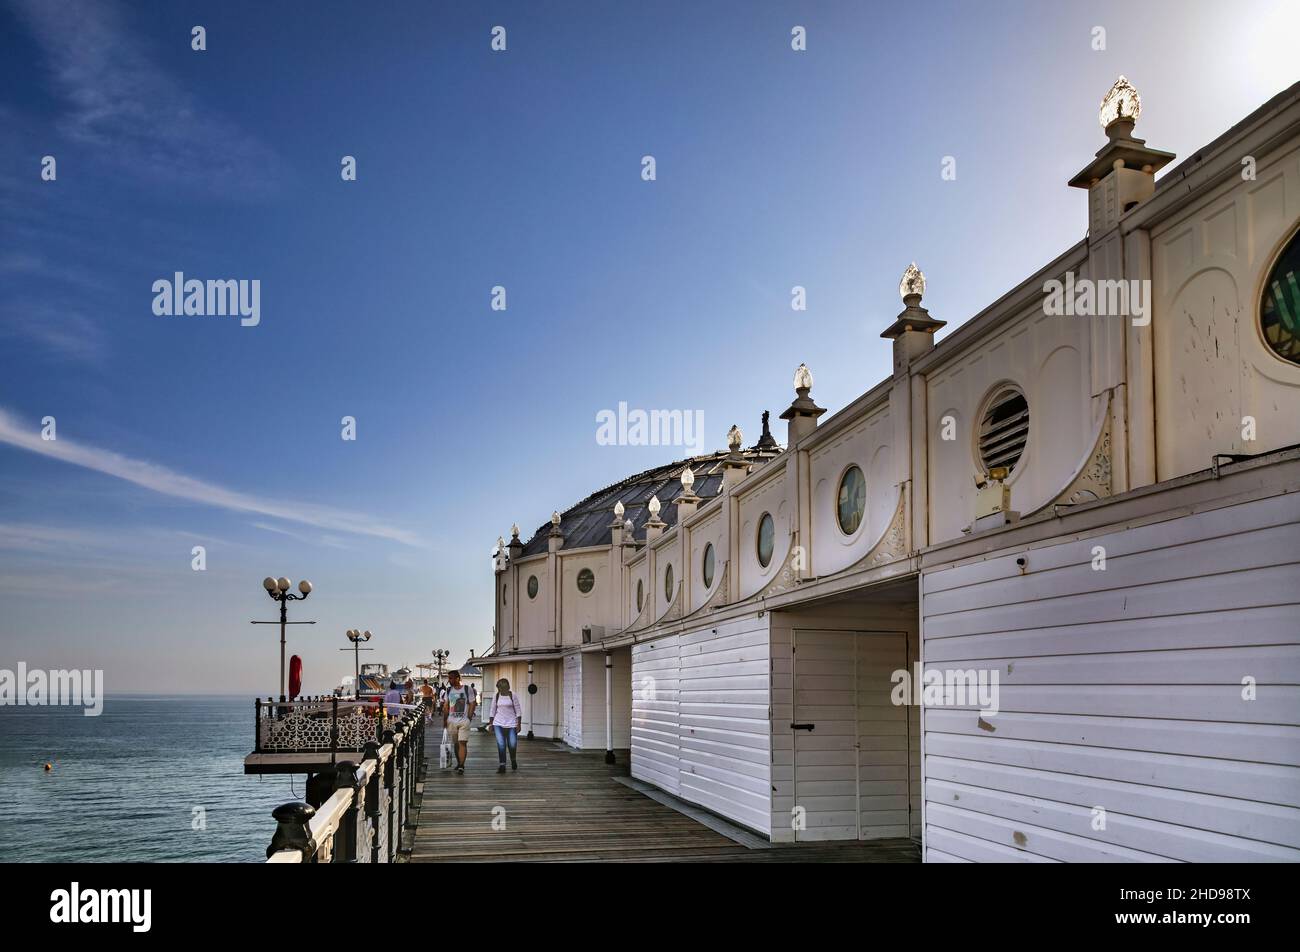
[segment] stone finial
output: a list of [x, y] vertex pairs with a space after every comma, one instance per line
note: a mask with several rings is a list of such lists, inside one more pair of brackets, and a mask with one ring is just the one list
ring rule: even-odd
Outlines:
[[[926, 288], [926, 282], [924, 274], [913, 261], [905, 270], [900, 281], [899, 290], [900, 296], [905, 304], [911, 306], [919, 305]], [[914, 297], [913, 301], [908, 299]]]
[[624, 515], [625, 508], [620, 499], [614, 506], [614, 516], [621, 521]]
[[[932, 334], [947, 323], [931, 318], [928, 311], [920, 303], [926, 289], [926, 280], [924, 275], [913, 261], [904, 272], [898, 289], [905, 306], [892, 325], [880, 335], [885, 338], [897, 340], [908, 332], [923, 332], [932, 338]], [[928, 349], [933, 343], [930, 338], [920, 350]]]
[[651, 497], [648, 503], [647, 507], [653, 519], [657, 519], [661, 510], [661, 504], [656, 494]]
[[723, 460], [723, 489], [728, 490], [742, 480], [749, 471], [749, 465], [741, 451], [741, 447], [743, 440], [743, 434], [737, 425], [733, 425], [728, 432], [727, 439], [730, 452]]
[[513, 523], [511, 527], [511, 531], [512, 539], [517, 539], [520, 535], [520, 528], [517, 523]]
[[692, 489], [695, 479], [692, 469], [688, 465], [682, 472], [680, 476], [680, 482], [685, 495], [693, 495]]
[[561, 523], [561, 517], [558, 511], [553, 511], [552, 515], [551, 520], [553, 527], [558, 528]]
[[810, 395], [813, 384], [813, 376], [807, 365], [802, 362], [794, 372], [794, 385], [796, 397], [790, 406], [781, 415], [781, 419], [786, 420], [788, 424], [788, 445], [792, 447], [817, 427], [817, 418], [827, 411], [815, 404]]
[[624, 528], [628, 538], [630, 539], [634, 530], [634, 526], [633, 522], [630, 518], [625, 520], [624, 524]]
[[1100, 103], [1098, 118], [1100, 124], [1110, 136], [1112, 127], [1120, 123], [1127, 123], [1126, 128], [1119, 130], [1118, 135], [1126, 137], [1141, 115], [1141, 99], [1136, 88], [1121, 74]]
[[563, 538], [563, 534], [560, 527], [561, 521], [560, 513], [556, 511], [552, 513], [551, 522], [551, 528], [549, 532], [549, 540], [548, 547], [550, 551], [558, 551], [559, 543]]
[[793, 384], [796, 394], [803, 396], [807, 396], [813, 387], [813, 376], [806, 364], [802, 363], [795, 369]]

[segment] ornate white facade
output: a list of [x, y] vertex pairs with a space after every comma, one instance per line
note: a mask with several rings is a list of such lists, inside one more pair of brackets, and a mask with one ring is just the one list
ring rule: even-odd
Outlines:
[[[583, 747], [631, 749], [632, 774], [776, 840], [919, 836], [927, 860], [1064, 859], [1300, 859], [1300, 494], [1300, 368], [1291, 333], [1300, 333], [1300, 288], [1288, 263], [1300, 252], [1300, 85], [1288, 89], [1181, 164], [1132, 136], [1141, 101], [1124, 81], [1102, 103], [1106, 143], [1071, 183], [1088, 194], [1088, 236], [935, 344], [942, 317], [921, 307], [926, 278], [912, 265], [899, 286], [905, 308], [883, 332], [894, 348], [893, 375], [825, 418], [801, 367], [784, 453], [765, 445], [682, 462], [629, 482], [631, 505], [607, 508], [598, 542], [580, 505], [584, 544], [570, 547], [568, 513], [527, 544], [516, 535], [498, 556], [495, 651], [475, 662], [521, 686], [537, 684], [527, 715], [532, 731]], [[899, 704], [897, 671], [929, 668], [997, 673], [998, 711], [977, 704]], [[1069, 291], [1062, 315], [1049, 302], [1054, 281]], [[653, 514], [641, 488], [672, 503]], [[676, 475], [689, 464], [695, 482], [684, 490]]]

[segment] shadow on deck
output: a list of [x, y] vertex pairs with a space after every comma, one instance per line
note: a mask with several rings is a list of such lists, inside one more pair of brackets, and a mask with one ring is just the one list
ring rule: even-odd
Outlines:
[[694, 810], [709, 826], [628, 786], [628, 752], [620, 750], [616, 766], [605, 765], [602, 752], [576, 752], [553, 740], [519, 741], [519, 770], [498, 775], [495, 743], [489, 734], [472, 730], [465, 775], [437, 767], [441, 728], [428, 730], [427, 770], [417, 829], [410, 856], [410, 862], [475, 861], [678, 862], [864, 862], [909, 863], [919, 861], [917, 848], [908, 840], [772, 845], [750, 833], [735, 828], [734, 839], [718, 830], [733, 831], [729, 824]]

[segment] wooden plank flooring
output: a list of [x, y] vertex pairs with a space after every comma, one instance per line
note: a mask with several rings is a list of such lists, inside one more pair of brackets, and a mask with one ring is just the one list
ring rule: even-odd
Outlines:
[[605, 765], [602, 752], [574, 752], [553, 740], [520, 741], [518, 772], [496, 773], [496, 746], [489, 734], [472, 730], [466, 774], [439, 769], [437, 756], [441, 730], [428, 732], [427, 772], [410, 862], [470, 861], [693, 862], [917, 862], [916, 846], [906, 840], [774, 846], [753, 850], [614, 779], [628, 774], [628, 752], [620, 750], [616, 766]]

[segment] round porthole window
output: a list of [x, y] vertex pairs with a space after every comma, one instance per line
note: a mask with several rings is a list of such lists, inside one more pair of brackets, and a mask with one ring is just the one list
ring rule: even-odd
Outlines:
[[1260, 326], [1266, 345], [1279, 357], [1294, 364], [1300, 364], [1300, 232], [1296, 232], [1286, 244], [1273, 266], [1264, 285], [1260, 306]]
[[837, 519], [840, 530], [846, 535], [853, 535], [861, 525], [865, 509], [865, 479], [861, 469], [856, 465], [852, 465], [844, 473], [841, 479], [837, 496]]
[[775, 532], [773, 519], [770, 513], [764, 513], [760, 519], [756, 537], [756, 552], [759, 563], [763, 567], [767, 567], [771, 562], [773, 557]]
[[534, 575], [529, 577], [527, 584], [527, 591], [529, 599], [534, 599], [538, 593], [539, 587], [539, 583], [537, 577]]
[[713, 583], [715, 564], [715, 557], [713, 543], [707, 543], [702, 558], [702, 579], [705, 589], [710, 588]]
[[584, 568], [578, 573], [576, 582], [578, 590], [584, 594], [590, 593], [594, 587], [594, 573], [588, 568]]
[[666, 567], [664, 578], [664, 584], [665, 598], [666, 602], [671, 602], [673, 594], [674, 585], [673, 568], [671, 564]]
[[643, 581], [638, 580], [637, 584], [636, 601], [636, 609], [638, 614], [643, 610], [644, 604], [644, 586]]

